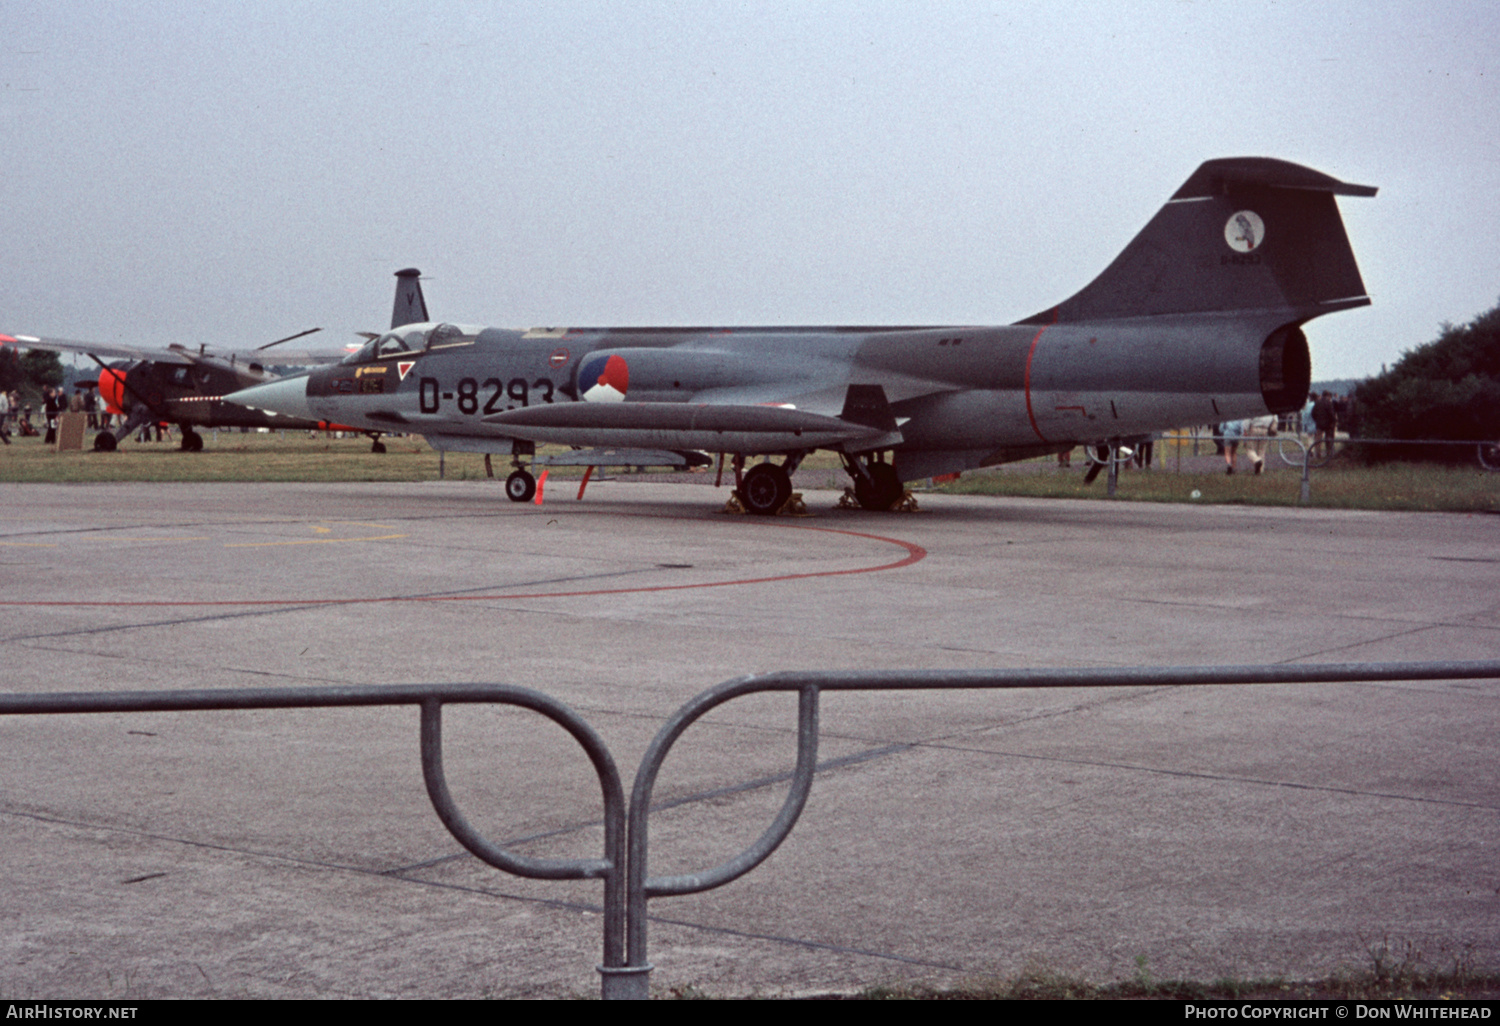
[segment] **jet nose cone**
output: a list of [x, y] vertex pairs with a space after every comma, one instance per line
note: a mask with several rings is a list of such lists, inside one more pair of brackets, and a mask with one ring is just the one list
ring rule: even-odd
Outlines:
[[225, 396], [225, 400], [231, 403], [272, 414], [316, 420], [310, 409], [307, 399], [308, 375], [300, 375], [253, 386]]

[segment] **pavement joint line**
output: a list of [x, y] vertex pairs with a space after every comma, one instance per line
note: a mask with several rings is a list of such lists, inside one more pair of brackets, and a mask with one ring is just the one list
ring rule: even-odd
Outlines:
[[[1443, 622], [1434, 623], [1428, 622], [1375, 637], [1356, 640], [1349, 643], [1302, 653], [1295, 657], [1280, 661], [1286, 665], [1294, 665], [1297, 661], [1315, 659], [1362, 648], [1371, 645], [1387, 643], [1393, 640], [1410, 636], [1439, 628], [1453, 628], [1491, 630], [1496, 628], [1481, 624], [1455, 624]], [[1388, 685], [1392, 682], [1360, 682], [1366, 684]], [[1383, 623], [1390, 623], [1382, 619]]]
[[897, 539], [843, 529], [785, 525], [787, 529], [815, 531], [843, 535], [890, 544], [906, 550], [906, 557], [889, 563], [841, 569], [830, 569], [756, 577], [690, 583], [581, 591], [478, 594], [454, 594], [440, 593], [423, 596], [386, 596], [316, 599], [251, 599], [182, 601], [166, 600], [99, 601], [91, 600], [47, 601], [19, 600], [0, 600], [0, 607], [49, 608], [102, 608], [241, 606], [318, 608], [338, 605], [393, 604], [408, 602], [524, 601], [669, 592], [766, 584], [879, 572], [904, 568], [926, 558], [928, 553], [924, 547]]
[[1008, 758], [1111, 769], [1120, 769], [1139, 773], [1310, 791], [1320, 791], [1360, 797], [1494, 811], [1500, 811], [1500, 805], [1363, 790], [1333, 785], [1286, 781], [1280, 781], [1188, 770], [1178, 770], [1124, 763], [1052, 756], [992, 749], [974, 748], [961, 745], [934, 743], [917, 743], [911, 747], [926, 747]]
[[[243, 618], [276, 615], [322, 608], [319, 603], [298, 605], [289, 604], [273, 607], [166, 620], [81, 628], [65, 631], [7, 637], [0, 640], [0, 644], [92, 635], [140, 629], [180, 626]], [[128, 607], [134, 603], [119, 603]]]
[[[283, 604], [259, 603], [272, 606], [267, 608], [168, 620], [83, 628], [46, 634], [22, 635], [0, 639], [0, 644], [122, 631], [137, 628], [145, 629], [211, 622], [218, 620], [318, 609], [330, 604], [348, 604], [415, 601], [491, 591], [493, 586], [471, 588], [383, 598], [308, 600]], [[558, 578], [520, 584], [514, 587], [535, 587], [578, 580], [602, 579], [650, 572], [655, 567], [632, 570]], [[83, 602], [79, 603], [46, 603], [49, 607], [75, 605], [89, 607], [102, 605], [132, 607], [142, 603], [123, 602], [113, 603]], [[179, 603], [154, 603], [158, 605], [220, 605], [241, 603], [199, 602]], [[28, 605], [24, 602], [4, 603], [0, 605]]]
[[[97, 831], [128, 834], [147, 840], [184, 845], [223, 853], [391, 879], [405, 884], [480, 895], [491, 898], [526, 903], [597, 916], [603, 914], [603, 904], [518, 894], [492, 888], [408, 876], [409, 869], [379, 870], [177, 837], [121, 826], [104, 825], [11, 810], [0, 810], [0, 816], [11, 816], [54, 825]], [[755, 939], [805, 948], [957, 971], [963, 967], [946, 963], [780, 935], [752, 932], [651, 914], [648, 919], [653, 923], [706, 932]], [[474, 858], [465, 851], [420, 865], [435, 865], [455, 859]], [[138, 877], [123, 883], [135, 883], [148, 877]]]
[[[812, 950], [819, 950], [962, 972], [963, 967], [947, 963], [924, 960], [887, 952], [881, 952], [774, 934], [752, 932], [649, 913], [647, 918], [652, 924], [673, 926], [684, 929], [790, 945]], [[509, 895], [470, 885], [448, 882], [401, 878], [405, 881], [431, 887], [490, 896], [498, 896], [596, 915], [602, 915], [603, 906], [565, 900]]]
[[[457, 885], [402, 875], [402, 870], [379, 870], [347, 864], [306, 858], [250, 848], [244, 848], [162, 834], [127, 826], [101, 824], [15, 810], [0, 810], [0, 815], [28, 819], [42, 823], [79, 829], [131, 835], [146, 840], [175, 844], [228, 854], [371, 876], [388, 878], [415, 885], [463, 890], [515, 901], [531, 902], [598, 913], [602, 913], [602, 906], [512, 893], [497, 890]], [[460, 851], [451, 858], [474, 858], [468, 852]], [[434, 864], [446, 861], [449, 857], [434, 860]]]
[[[277, 672], [245, 667], [213, 665], [200, 670], [204, 673], [212, 672], [250, 675], [316, 686], [357, 686], [363, 682], [344, 678], [333, 678], [322, 676], [311, 676]], [[149, 661], [138, 657], [120, 655], [114, 652], [99, 652], [53, 645], [30, 644], [23, 647], [33, 651], [48, 652], [71, 655], [82, 655], [94, 658], [127, 660], [133, 662], [145, 663]], [[158, 660], [176, 667], [182, 667], [181, 661]]]
[[[949, 742], [947, 738], [988, 731], [1000, 726], [1013, 726], [1013, 722], [981, 726], [974, 730], [911, 742], [895, 743], [818, 764], [818, 772], [914, 749], [928, 748], [1046, 762], [1127, 770], [1132, 772], [1312, 791], [1323, 791], [1361, 797], [1487, 810], [1500, 811], [1500, 805], [1398, 794], [1292, 781], [1281, 781], [1189, 770], [1174, 770], [1133, 764], [1050, 756], [976, 747]], [[790, 779], [790, 772], [694, 795], [685, 796], [668, 803], [653, 803], [653, 811], [692, 801], [718, 797]], [[1097, 702], [1044, 713], [1015, 722], [1026, 722], [1074, 713], [1125, 697], [1135, 697], [1143, 691], [1148, 695], [1179, 689], [1187, 685], [1173, 685], [1148, 689], [1133, 689], [1126, 695], [1109, 695]], [[850, 740], [864, 740], [844, 735], [828, 735]]]
[[773, 934], [754, 932], [687, 921], [659, 915], [649, 915], [649, 920], [655, 924], [670, 925], [750, 939], [755, 939], [798, 946], [808, 949], [880, 959], [958, 972], [964, 971], [962, 966], [885, 952], [881, 952]]
[[[1193, 601], [1121, 596], [1121, 600], [1142, 604], [1187, 608], [1207, 612], [1225, 612], [1235, 614], [1254, 613], [1258, 615], [1281, 615], [1297, 619], [1304, 615], [1297, 610], [1270, 606], [1248, 608], [1225, 605], [1207, 605]], [[1457, 627], [1490, 626], [1442, 621], [1414, 621], [1393, 616], [1349, 613], [1341, 611], [1331, 611], [1326, 615], [1358, 623], [1393, 624], [1414, 624], [1407, 630], [1420, 630], [1432, 627]], [[1309, 656], [1303, 655], [1279, 660], [1284, 663]], [[1341, 649], [1329, 649], [1336, 652]]]
[[[768, 787], [791, 780], [794, 774], [789, 771], [755, 778], [737, 784], [701, 791], [652, 804], [651, 811], [655, 812]], [[892, 754], [914, 746], [907, 743], [899, 743], [852, 754], [818, 763], [816, 772], [821, 773]], [[602, 827], [603, 819], [594, 819], [527, 835], [507, 839], [499, 844], [503, 847], [510, 847]], [[400, 874], [457, 859], [470, 857], [466, 851], [435, 859], [382, 871], [388, 874]]]

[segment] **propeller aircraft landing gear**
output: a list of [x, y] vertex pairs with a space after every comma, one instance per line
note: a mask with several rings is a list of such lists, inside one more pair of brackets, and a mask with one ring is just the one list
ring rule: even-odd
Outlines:
[[534, 499], [536, 492], [536, 480], [526, 469], [516, 469], [507, 478], [505, 484], [506, 495], [511, 501], [519, 503], [529, 502]]

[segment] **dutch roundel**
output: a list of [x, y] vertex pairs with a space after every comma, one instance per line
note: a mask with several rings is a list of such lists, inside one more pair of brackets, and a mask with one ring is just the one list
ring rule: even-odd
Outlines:
[[593, 402], [618, 402], [624, 400], [628, 389], [629, 373], [625, 359], [617, 354], [587, 359], [579, 368], [579, 393], [583, 400]]

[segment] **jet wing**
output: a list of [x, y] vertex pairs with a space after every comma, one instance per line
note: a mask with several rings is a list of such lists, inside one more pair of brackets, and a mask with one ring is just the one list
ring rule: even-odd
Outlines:
[[830, 447], [879, 439], [887, 433], [882, 427], [855, 423], [844, 419], [774, 405], [706, 404], [671, 402], [570, 402], [526, 407], [484, 417], [484, 422], [501, 429], [506, 435], [535, 442], [581, 446], [686, 449], [726, 452], [766, 453]]

